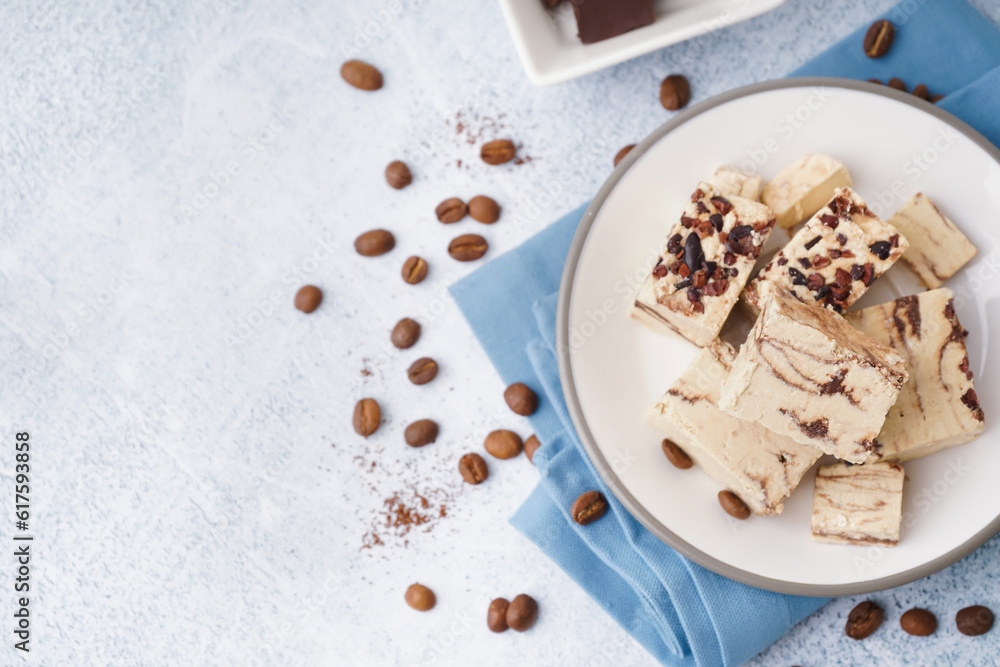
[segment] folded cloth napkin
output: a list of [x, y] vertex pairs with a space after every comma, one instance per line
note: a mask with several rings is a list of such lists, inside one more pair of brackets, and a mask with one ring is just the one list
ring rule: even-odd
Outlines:
[[[555, 222], [518, 248], [488, 263], [452, 287], [452, 294], [494, 366], [506, 383], [522, 381], [539, 390], [542, 405], [530, 421], [542, 445], [533, 458], [543, 479], [512, 519], [512, 524], [555, 561], [664, 665], [737, 665], [751, 658], [828, 600], [782, 595], [730, 581], [685, 559], [652, 535], [617, 502], [596, 472], [581, 446], [565, 406], [556, 360], [555, 324], [558, 287], [569, 247], [586, 208], [586, 204]], [[1000, 143], [1000, 119], [989, 112], [1000, 108], [1000, 32], [963, 0], [904, 1], [885, 16], [900, 26], [891, 52], [876, 61], [864, 56], [860, 47], [865, 26], [792, 74], [796, 76], [838, 76], [859, 79], [901, 77], [910, 87], [925, 82], [933, 93], [948, 95], [940, 105], [972, 125], [995, 143]], [[569, 518], [569, 508], [582, 491], [602, 489], [610, 504], [609, 516], [582, 529]]]

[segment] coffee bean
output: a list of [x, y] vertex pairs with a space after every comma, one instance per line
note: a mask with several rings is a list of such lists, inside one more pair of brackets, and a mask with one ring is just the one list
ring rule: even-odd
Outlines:
[[921, 83], [916, 86], [912, 92], [913, 95], [921, 99], [930, 101], [930, 96], [928, 88], [925, 84]]
[[362, 398], [355, 406], [353, 417], [353, 427], [356, 432], [366, 438], [376, 432], [380, 426], [381, 422], [381, 413], [379, 404], [373, 398]]
[[307, 314], [314, 312], [321, 304], [323, 297], [323, 293], [318, 287], [311, 285], [307, 285], [300, 288], [294, 299], [294, 304], [295, 308]]
[[540, 442], [536, 435], [531, 435], [524, 443], [524, 451], [529, 461], [533, 463], [533, 456], [540, 446]]
[[454, 259], [465, 262], [478, 260], [488, 251], [488, 243], [483, 237], [475, 234], [465, 234], [455, 238], [449, 243], [448, 252]]
[[506, 388], [504, 393], [504, 397], [507, 404], [514, 413], [524, 416], [530, 416], [535, 413], [538, 407], [538, 398], [534, 391], [522, 383], [515, 383]]
[[750, 511], [746, 504], [735, 494], [728, 490], [718, 492], [718, 499], [720, 504], [727, 513], [734, 518], [741, 520], [747, 519], [750, 515]]
[[630, 151], [635, 147], [635, 144], [629, 144], [618, 151], [614, 158], [614, 166], [617, 167], [621, 160], [625, 158]]
[[354, 243], [356, 250], [360, 255], [370, 257], [382, 255], [392, 250], [395, 245], [395, 239], [393, 234], [387, 230], [375, 229], [366, 232], [357, 237]]
[[874, 633], [883, 622], [883, 611], [877, 604], [867, 599], [855, 606], [849, 614], [845, 627], [845, 634], [856, 640], [862, 640]]
[[436, 595], [428, 588], [416, 582], [408, 588], [405, 594], [405, 598], [408, 605], [414, 609], [420, 611], [428, 611], [434, 607], [436, 603]]
[[488, 142], [481, 147], [481, 159], [489, 165], [498, 165], [506, 163], [512, 160], [516, 154], [516, 148], [512, 141], [505, 139], [501, 139]]
[[470, 453], [461, 457], [459, 464], [459, 471], [465, 482], [474, 485], [478, 485], [487, 479], [489, 475], [489, 470], [487, 465], [483, 458], [478, 454], [474, 453]]
[[893, 42], [895, 30], [893, 24], [886, 20], [880, 20], [873, 23], [869, 28], [863, 40], [863, 48], [866, 55], [870, 58], [879, 58], [885, 55], [889, 50]]
[[466, 216], [467, 212], [467, 206], [460, 198], [450, 198], [441, 202], [436, 208], [436, 215], [439, 221], [444, 224], [450, 224], [458, 222]]
[[408, 166], [403, 161], [392, 161], [386, 168], [385, 173], [386, 180], [391, 187], [398, 190], [404, 188], [412, 183], [412, 174]]
[[497, 598], [490, 602], [487, 618], [487, 625], [490, 630], [495, 633], [500, 633], [506, 631], [509, 627], [506, 620], [506, 616], [509, 606], [508, 600], [501, 598]]
[[887, 85], [892, 88], [905, 92], [908, 90], [904, 82], [900, 78], [894, 77], [889, 79]]
[[483, 224], [493, 224], [500, 218], [501, 208], [491, 197], [480, 195], [472, 198], [469, 202], [468, 208], [469, 215], [474, 219]]
[[688, 469], [692, 467], [693, 463], [689, 456], [675, 443], [669, 439], [662, 440], [662, 448], [667, 458], [676, 468], [683, 469]]
[[957, 629], [963, 634], [969, 636], [978, 636], [986, 633], [993, 627], [994, 621], [994, 615], [992, 611], [985, 606], [977, 605], [964, 608], [956, 614], [956, 621]]
[[410, 284], [418, 284], [424, 280], [428, 272], [428, 266], [425, 260], [416, 256], [412, 256], [405, 261], [401, 274], [404, 281]]
[[900, 619], [900, 625], [903, 630], [909, 634], [915, 636], [930, 636], [937, 630], [937, 619], [930, 611], [918, 608], [914, 608], [904, 613]]
[[538, 613], [538, 604], [533, 598], [525, 594], [520, 594], [511, 601], [507, 609], [505, 617], [506, 623], [511, 629], [520, 632], [526, 631], [532, 627], [536, 621]]
[[580, 525], [587, 525], [601, 518], [605, 513], [608, 507], [606, 499], [600, 491], [589, 491], [580, 495], [574, 503], [571, 509], [571, 514], [574, 521]]
[[367, 63], [356, 60], [350, 60], [343, 64], [340, 71], [342, 78], [350, 85], [361, 90], [372, 91], [380, 89], [383, 84], [383, 78], [381, 72], [373, 66]]
[[438, 365], [433, 359], [425, 357], [417, 360], [409, 367], [407, 373], [411, 382], [416, 385], [423, 385], [433, 380], [436, 376], [438, 372]]
[[484, 445], [487, 452], [496, 458], [505, 460], [513, 458], [520, 454], [523, 448], [523, 443], [519, 435], [509, 430], [495, 430], [487, 435]]
[[394, 346], [400, 349], [407, 349], [413, 346], [419, 338], [421, 333], [421, 327], [417, 322], [410, 318], [402, 318], [394, 327], [391, 334], [391, 340]]
[[428, 444], [435, 442], [439, 432], [439, 426], [435, 421], [428, 419], [423, 419], [412, 423], [407, 426], [404, 432], [404, 438], [406, 443], [412, 447], [422, 447]]
[[675, 74], [665, 78], [661, 84], [660, 95], [660, 100], [663, 107], [668, 110], [675, 111], [684, 108], [690, 100], [691, 94], [689, 81], [683, 75]]

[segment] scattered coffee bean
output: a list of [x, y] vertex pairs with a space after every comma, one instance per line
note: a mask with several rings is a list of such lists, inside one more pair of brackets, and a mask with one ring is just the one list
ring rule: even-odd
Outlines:
[[469, 215], [478, 222], [485, 224], [493, 224], [500, 218], [501, 208], [493, 198], [482, 195], [473, 197], [469, 202], [468, 207]]
[[463, 455], [459, 462], [459, 471], [465, 482], [474, 485], [478, 485], [487, 479], [489, 475], [489, 470], [485, 461], [479, 454], [473, 453]]
[[855, 606], [849, 614], [845, 627], [845, 634], [856, 640], [862, 640], [874, 633], [883, 622], [883, 611], [877, 604], [867, 599]]
[[921, 83], [916, 86], [912, 92], [913, 95], [921, 99], [928, 100], [929, 102], [930, 96], [928, 88], [925, 84]]
[[428, 266], [425, 260], [416, 256], [412, 256], [405, 261], [401, 274], [404, 281], [410, 284], [417, 284], [421, 282], [425, 279], [428, 272]]
[[408, 587], [405, 594], [405, 598], [408, 605], [414, 609], [420, 611], [428, 611], [434, 607], [436, 603], [436, 595], [428, 588], [418, 583], [416, 583]]
[[395, 245], [395, 239], [393, 234], [387, 230], [375, 229], [366, 232], [357, 237], [354, 243], [356, 251], [363, 256], [370, 257], [382, 255], [392, 250]]
[[403, 161], [392, 161], [386, 168], [385, 173], [386, 180], [391, 187], [398, 190], [404, 188], [412, 183], [412, 174], [408, 166]]
[[294, 304], [295, 308], [307, 314], [314, 312], [321, 304], [323, 297], [323, 293], [318, 287], [311, 285], [307, 285], [300, 288], [294, 299]]
[[450, 198], [441, 202], [436, 208], [436, 215], [439, 221], [444, 224], [450, 224], [455, 223], [463, 219], [467, 213], [467, 206], [460, 198]]
[[449, 243], [448, 252], [450, 256], [459, 261], [465, 262], [478, 260], [488, 251], [488, 243], [483, 237], [476, 234], [465, 234], [455, 238]]
[[617, 167], [621, 160], [625, 158], [630, 151], [635, 147], [635, 144], [629, 144], [618, 151], [614, 158], [614, 166]]
[[439, 426], [435, 421], [428, 419], [423, 419], [412, 423], [407, 426], [404, 432], [404, 439], [408, 446], [415, 447], [422, 447], [428, 444], [435, 442], [439, 432]]
[[666, 77], [661, 84], [660, 95], [660, 100], [663, 107], [668, 110], [676, 111], [685, 107], [690, 100], [691, 94], [689, 81], [683, 75], [675, 74]]
[[978, 636], [986, 633], [994, 626], [994, 615], [992, 611], [985, 606], [977, 605], [964, 608], [956, 614], [956, 621], [957, 629], [963, 634], [969, 636]]
[[379, 404], [373, 398], [364, 398], [356, 403], [353, 415], [353, 427], [356, 432], [366, 438], [376, 432], [380, 426], [381, 422], [381, 413]]
[[580, 525], [587, 525], [598, 520], [606, 513], [608, 505], [606, 500], [602, 493], [598, 491], [589, 491], [580, 495], [574, 503], [571, 509], [571, 515], [574, 521]]
[[889, 79], [887, 85], [892, 88], [905, 92], [908, 90], [904, 82], [900, 78], [894, 77]]
[[880, 20], [873, 23], [868, 30], [863, 40], [863, 48], [866, 55], [870, 58], [879, 58], [885, 55], [889, 50], [892, 44], [895, 32], [894, 25], [890, 22], [886, 20]]
[[727, 513], [734, 518], [741, 520], [747, 519], [750, 515], [750, 511], [746, 504], [735, 494], [728, 490], [718, 492], [718, 499], [720, 504]]
[[373, 66], [367, 63], [356, 60], [350, 60], [343, 64], [340, 71], [342, 78], [350, 85], [361, 90], [372, 91], [380, 89], [383, 84], [383, 78], [381, 72]]
[[529, 461], [533, 463], [533, 456], [540, 446], [540, 442], [536, 435], [531, 435], [524, 443], [524, 451]]
[[506, 388], [504, 393], [504, 397], [507, 404], [514, 413], [524, 416], [530, 416], [534, 414], [538, 407], [538, 398], [535, 392], [522, 383], [515, 383]]
[[408, 369], [408, 376], [411, 382], [416, 385], [423, 385], [433, 380], [436, 376], [438, 372], [438, 365], [433, 359], [425, 357], [415, 361]]
[[407, 349], [413, 346], [419, 338], [421, 333], [421, 327], [417, 322], [410, 318], [402, 318], [394, 327], [391, 334], [391, 340], [393, 345], [399, 349]]
[[937, 630], [937, 619], [930, 611], [918, 608], [914, 608], [904, 613], [900, 619], [900, 625], [903, 630], [909, 634], [915, 636], [930, 636]]
[[496, 458], [505, 460], [513, 458], [520, 454], [523, 448], [523, 443], [521, 437], [512, 431], [508, 430], [495, 430], [487, 435], [484, 444], [486, 451]]
[[683, 469], [688, 469], [692, 467], [693, 463], [689, 456], [675, 443], [669, 439], [662, 440], [662, 448], [667, 458], [676, 468]]
[[481, 147], [481, 159], [489, 165], [500, 165], [510, 161], [516, 156], [516, 147], [512, 141], [505, 139], [501, 139], [488, 142]]
[[867, 79], [868, 82], [880, 85], [884, 85], [882, 81], [880, 79], [876, 78]]
[[533, 598], [525, 594], [520, 594], [513, 599], [507, 608], [505, 617], [506, 623], [511, 629], [520, 632], [526, 631], [532, 627], [536, 621], [538, 613], [538, 604]]
[[497, 598], [490, 602], [487, 618], [487, 625], [490, 630], [495, 633], [500, 633], [506, 631], [509, 627], [506, 620], [506, 616], [509, 606], [508, 600], [501, 598]]

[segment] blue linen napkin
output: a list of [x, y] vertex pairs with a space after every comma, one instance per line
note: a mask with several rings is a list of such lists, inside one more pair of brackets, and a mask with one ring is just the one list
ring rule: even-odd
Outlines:
[[[512, 519], [512, 524], [556, 562], [658, 660], [665, 665], [736, 665], [755, 656], [828, 599], [781, 595], [734, 582], [692, 563], [658, 540], [627, 512], [606, 488], [581, 446], [565, 406], [556, 360], [555, 325], [558, 288], [569, 247], [586, 207], [586, 203], [540, 232], [518, 248], [485, 265], [450, 288], [460, 308], [504, 383], [524, 382], [538, 390], [543, 401], [531, 422], [542, 445], [533, 458], [542, 480]], [[859, 79], [900, 77], [911, 87], [923, 81], [933, 92], [948, 95], [939, 105], [979, 130], [996, 145], [1000, 142], [1000, 31], [963, 0], [939, 0], [931, 3], [906, 0], [884, 15], [899, 27], [891, 53], [875, 61], [862, 55], [860, 45], [868, 24], [796, 71], [793, 76], [836, 76]], [[581, 492], [601, 488], [610, 503], [610, 516], [583, 529], [569, 519], [568, 509]]]

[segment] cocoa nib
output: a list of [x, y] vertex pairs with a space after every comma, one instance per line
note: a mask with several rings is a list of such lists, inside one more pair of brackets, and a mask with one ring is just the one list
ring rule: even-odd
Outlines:
[[706, 286], [703, 291], [706, 296], [719, 296], [727, 291], [730, 283], [727, 279], [718, 279]]
[[726, 199], [722, 197], [714, 197], [710, 199], [710, 200], [713, 205], [720, 211], [722, 215], [726, 215], [733, 209], [733, 205]]
[[842, 246], [846, 245], [846, 244], [848, 240], [846, 236], [842, 233], [838, 233], [837, 237], [836, 237], [840, 245]]
[[847, 272], [843, 269], [837, 268], [835, 274], [835, 281], [836, 285], [841, 286], [846, 286], [851, 282], [852, 278], [852, 274]]
[[889, 242], [893, 248], [898, 248], [899, 246], [899, 241], [900, 235], [897, 233], [890, 237]]
[[726, 250], [733, 253], [746, 256], [752, 254], [754, 249], [754, 244], [752, 235], [753, 231], [751, 227], [747, 225], [737, 225], [728, 233], [725, 244]]
[[831, 259], [828, 257], [818, 255], [813, 258], [812, 263], [813, 268], [820, 269], [827, 267], [831, 264]]
[[973, 374], [970, 368], [968, 356], [965, 356], [962, 362], [959, 367], [960, 371], [964, 373], [969, 381], [973, 379]]
[[797, 285], [804, 286], [807, 284], [807, 280], [804, 274], [803, 274], [798, 270], [794, 268], [789, 268], [788, 271], [793, 285]]
[[976, 411], [980, 409], [980, 406], [978, 401], [978, 397], [974, 389], [969, 389], [962, 397], [963, 403], [971, 410]]
[[888, 259], [892, 246], [889, 241], [878, 241], [869, 246], [870, 251], [881, 260], [885, 260]]
[[821, 217], [821, 222], [825, 225], [832, 229], [836, 229], [839, 225], [839, 219], [837, 216], [828, 214]]
[[808, 276], [807, 282], [807, 286], [810, 290], [815, 291], [820, 289], [825, 283], [825, 279], [821, 274], [817, 273], [813, 273]]
[[789, 260], [785, 257], [783, 256], [778, 258], [777, 263], [778, 266], [783, 266], [787, 264]]
[[858, 264], [854, 264], [851, 268], [850, 275], [851, 280], [861, 280], [864, 274], [864, 267]]
[[850, 285], [834, 285], [830, 287], [831, 294], [834, 300], [839, 301], [845, 301], [850, 296], [851, 290]]
[[701, 238], [706, 238], [712, 236], [716, 230], [712, 222], [708, 220], [703, 220], [697, 223], [695, 230]]
[[688, 229], [692, 227], [697, 221], [697, 219], [689, 217], [682, 215], [680, 220], [683, 226]]
[[873, 264], [869, 262], [864, 265], [864, 273], [862, 277], [862, 280], [866, 286], [870, 286], [875, 280]]
[[690, 302], [695, 303], [699, 303], [701, 300], [701, 294], [699, 290], [691, 286], [687, 291], [687, 297]]
[[730, 265], [734, 264], [736, 260], [735, 254], [727, 251], [724, 255], [723, 260], [725, 264]]
[[675, 287], [676, 291], [679, 291], [690, 286], [692, 282], [691, 278], [686, 278], [676, 282]]
[[677, 255], [682, 249], [681, 243], [682, 237], [680, 233], [672, 235], [668, 241], [667, 246], [667, 252], [673, 255]]
[[701, 270], [694, 273], [691, 277], [691, 283], [694, 288], [700, 288], [704, 287], [707, 283], [707, 278], [706, 274], [704, 270]]
[[705, 214], [709, 212], [707, 206], [701, 201], [696, 202], [696, 209], [699, 214]]
[[810, 260], [807, 258], [799, 258], [798, 261], [801, 266], [806, 269], [808, 269], [812, 268], [812, 264]]
[[[711, 215], [709, 219], [717, 231], [721, 232], [723, 227], [723, 220], [722, 215], [716, 213]], [[713, 204], [715, 201], [713, 198]]]
[[695, 190], [691, 197], [691, 202], [695, 202], [704, 196], [704, 193], [700, 188]]
[[666, 266], [662, 264], [658, 264], [653, 270], [652, 273], [655, 277], [659, 278], [663, 278], [667, 275], [668, 271]]
[[812, 249], [821, 239], [821, 236], [817, 236], [805, 244], [805, 249], [808, 250]]

